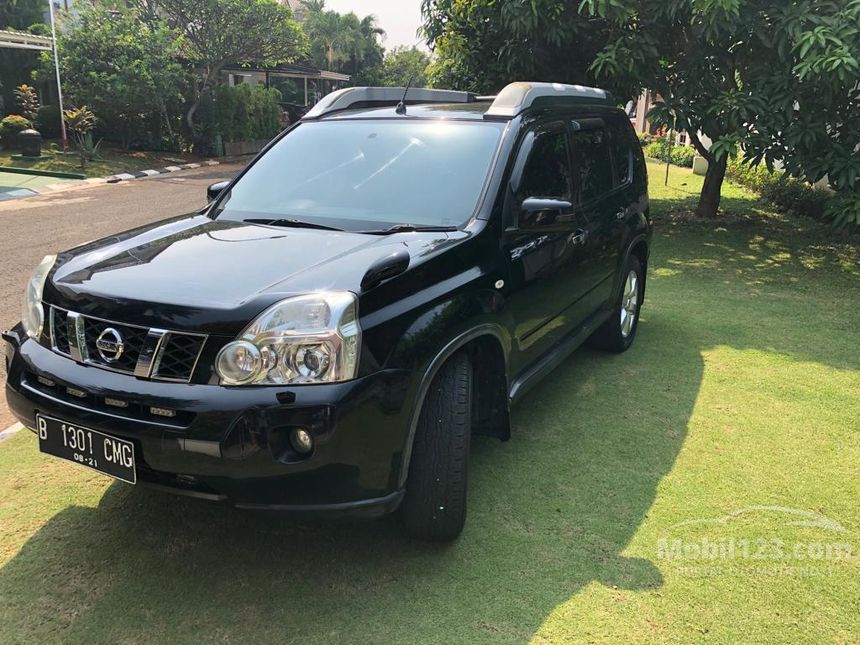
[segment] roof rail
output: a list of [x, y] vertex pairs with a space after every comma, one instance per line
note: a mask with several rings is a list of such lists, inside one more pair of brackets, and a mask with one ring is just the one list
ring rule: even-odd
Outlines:
[[[403, 98], [407, 88], [399, 87], [352, 87], [332, 92], [324, 97], [305, 115], [304, 119], [316, 119], [333, 112], [362, 107], [379, 107], [396, 106]], [[475, 95], [471, 93], [458, 91], [421, 88], [409, 88], [406, 104], [458, 103], [469, 103], [477, 101]]]
[[551, 104], [555, 105], [566, 103], [595, 103], [610, 105], [614, 102], [610, 93], [602, 89], [577, 85], [568, 85], [557, 83], [525, 82], [514, 82], [503, 88], [491, 105], [485, 116], [492, 117], [514, 117], [528, 108]]

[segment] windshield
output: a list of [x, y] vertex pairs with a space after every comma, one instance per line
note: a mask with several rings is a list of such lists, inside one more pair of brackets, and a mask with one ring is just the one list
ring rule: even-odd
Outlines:
[[503, 124], [474, 122], [355, 120], [301, 124], [258, 160], [238, 182], [219, 207], [218, 218], [240, 220], [282, 219], [327, 225], [355, 231], [401, 224], [416, 226], [458, 226], [470, 219], [476, 208], [502, 133]]

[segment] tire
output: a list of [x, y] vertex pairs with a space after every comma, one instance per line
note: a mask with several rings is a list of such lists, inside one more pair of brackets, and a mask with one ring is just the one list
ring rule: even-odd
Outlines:
[[404, 499], [400, 508], [400, 514], [406, 531], [415, 538], [431, 541], [449, 541], [458, 537], [464, 526], [466, 514], [467, 468], [471, 434], [472, 370], [470, 356], [463, 351], [448, 359], [436, 375], [425, 398], [416, 429]]
[[[644, 296], [645, 277], [642, 266], [638, 258], [632, 255], [627, 260], [622, 275], [621, 286], [615, 300], [615, 304], [610, 318], [592, 334], [589, 340], [590, 344], [598, 348], [615, 353], [621, 353], [627, 350], [633, 344], [638, 327], [640, 311]], [[630, 292], [631, 276], [635, 273], [635, 302], [629, 298], [634, 294]], [[633, 312], [632, 322], [629, 322], [631, 307]]]

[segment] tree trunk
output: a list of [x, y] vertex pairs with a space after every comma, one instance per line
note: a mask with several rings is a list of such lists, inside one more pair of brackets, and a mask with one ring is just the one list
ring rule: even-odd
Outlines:
[[698, 205], [696, 209], [696, 216], [704, 218], [711, 218], [716, 217], [719, 209], [721, 198], [721, 188], [725, 177], [727, 165], [727, 156], [723, 155], [719, 160], [709, 160], [708, 166]]
[[208, 71], [198, 92], [195, 99], [187, 111], [186, 116], [186, 122], [193, 135], [194, 131], [194, 116], [202, 101], [204, 94], [210, 91], [216, 84], [220, 73], [225, 63], [219, 61], [218, 63], [208, 66]]

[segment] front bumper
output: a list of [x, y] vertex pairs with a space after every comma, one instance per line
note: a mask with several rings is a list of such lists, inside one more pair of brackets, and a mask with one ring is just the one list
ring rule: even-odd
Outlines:
[[[11, 411], [26, 427], [34, 427], [37, 412], [135, 442], [138, 482], [188, 495], [228, 502], [240, 507], [345, 514], [379, 515], [395, 510], [404, 492], [397, 487], [409, 420], [405, 398], [411, 381], [409, 371], [385, 370], [347, 383], [283, 388], [225, 386], [155, 382], [76, 363], [27, 338], [19, 328], [3, 334], [7, 357], [6, 397]], [[296, 453], [289, 443], [289, 433], [296, 427], [306, 428], [314, 436], [314, 450], [308, 457]], [[175, 416], [168, 418], [151, 413], [152, 408], [174, 411]], [[116, 401], [125, 402], [126, 408], [116, 408]]]

